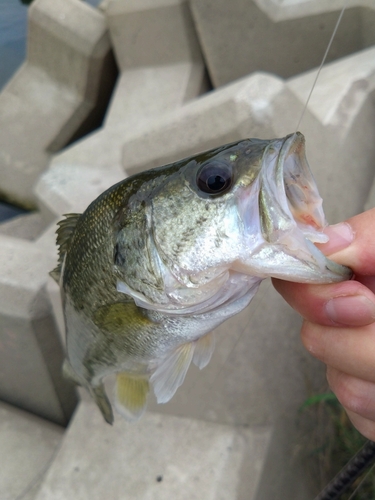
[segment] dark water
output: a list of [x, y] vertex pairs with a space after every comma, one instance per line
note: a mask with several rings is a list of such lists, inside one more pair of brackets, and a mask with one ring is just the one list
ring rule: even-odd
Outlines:
[[19, 208], [8, 204], [4, 202], [0, 201], [0, 223], [17, 216], [20, 215], [27, 213], [29, 213], [21, 208]]
[[0, 89], [4, 86], [25, 58], [26, 50], [27, 12], [28, 7], [20, 2], [20, 0], [0, 0]]

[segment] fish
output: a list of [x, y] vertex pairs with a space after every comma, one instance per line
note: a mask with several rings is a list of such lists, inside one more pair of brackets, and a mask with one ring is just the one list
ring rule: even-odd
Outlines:
[[[112, 425], [114, 419], [112, 404], [119, 413], [130, 421], [138, 420], [145, 410], [151, 386], [159, 404], [169, 401], [183, 382], [191, 362], [202, 369], [209, 363], [215, 346], [214, 328], [247, 307], [263, 279], [270, 277], [305, 283], [330, 283], [350, 279], [352, 270], [331, 261], [314, 245], [329, 240], [323, 231], [327, 224], [316, 184], [306, 159], [304, 136], [298, 132], [279, 139], [244, 139], [159, 167], [129, 177], [109, 188], [90, 204], [83, 214], [68, 214], [58, 223], [57, 242], [59, 249], [59, 265], [50, 273], [60, 286], [66, 328], [67, 354], [63, 369], [66, 376], [89, 391], [106, 421]], [[103, 382], [106, 377], [114, 374], [116, 379], [113, 404], [107, 396]]]

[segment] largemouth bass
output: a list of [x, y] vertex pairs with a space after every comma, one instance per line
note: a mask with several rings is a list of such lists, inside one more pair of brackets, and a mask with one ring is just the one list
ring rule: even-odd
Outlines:
[[66, 374], [89, 390], [107, 422], [113, 422], [112, 406], [104, 390], [103, 379], [110, 374], [116, 373], [115, 408], [130, 421], [139, 418], [144, 411], [151, 383], [159, 404], [169, 401], [183, 381], [191, 362], [202, 368], [209, 362], [214, 348], [213, 329], [248, 305], [262, 280], [267, 277], [310, 283], [330, 283], [350, 278], [351, 270], [327, 259], [313, 243], [328, 241], [323, 232], [326, 223], [319, 194], [305, 156], [304, 136], [298, 133], [282, 139], [267, 140], [249, 139], [236, 142], [128, 178], [113, 186], [93, 201], [83, 214], [69, 214], [59, 225], [57, 240], [59, 247], [59, 265], [51, 274], [60, 285], [64, 310], [67, 340], [67, 359], [63, 367]]

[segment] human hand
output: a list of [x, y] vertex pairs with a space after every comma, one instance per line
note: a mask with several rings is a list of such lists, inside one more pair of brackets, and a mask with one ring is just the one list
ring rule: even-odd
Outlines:
[[308, 351], [327, 365], [327, 377], [329, 385], [345, 409], [354, 426], [367, 438], [375, 441], [375, 208], [350, 219], [346, 222], [327, 228], [326, 232], [330, 237], [330, 242], [317, 246], [334, 261], [350, 267], [355, 273], [354, 280], [326, 285], [310, 285], [294, 283], [273, 279], [274, 286], [287, 302], [303, 316], [304, 320], [301, 332], [302, 341]]

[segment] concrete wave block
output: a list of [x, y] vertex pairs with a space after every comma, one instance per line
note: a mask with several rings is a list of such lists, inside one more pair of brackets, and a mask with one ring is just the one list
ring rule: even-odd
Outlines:
[[89, 164], [84, 165], [80, 164], [76, 159], [71, 162], [67, 162], [63, 161], [67, 154], [62, 152], [61, 157], [57, 156], [48, 171], [40, 177], [35, 190], [39, 200], [39, 208], [46, 223], [51, 223], [57, 219], [60, 220], [63, 214], [70, 213], [80, 213], [85, 210], [90, 203], [106, 189], [124, 177], [123, 171], [118, 167], [109, 167], [105, 170], [93, 166]]
[[375, 182], [373, 182], [370, 192], [365, 204], [364, 209], [367, 210], [374, 208], [375, 208]]
[[43, 231], [45, 227], [45, 224], [41, 215], [39, 212], [32, 212], [34, 213], [20, 215], [4, 222], [0, 223], [0, 234], [6, 235], [31, 241], [35, 240]]
[[[106, 188], [125, 177], [123, 170], [129, 174], [180, 158], [185, 154], [217, 145], [249, 135], [262, 136], [269, 133], [269, 113], [268, 101], [273, 100], [272, 106], [277, 108], [287, 98], [289, 109], [293, 109], [293, 103], [286, 94], [281, 80], [267, 75], [261, 75], [250, 80], [236, 83], [229, 87], [192, 101], [174, 111], [167, 112], [159, 116], [157, 120], [150, 120], [145, 126], [145, 115], [134, 115], [132, 130], [126, 120], [116, 126], [107, 126], [54, 156], [47, 171], [40, 178], [35, 189], [39, 207], [46, 222], [50, 223], [65, 213], [81, 211]], [[299, 112], [301, 106], [298, 100], [294, 99]]]
[[140, 128], [147, 129], [150, 123], [159, 119], [161, 115], [170, 110], [175, 109], [208, 90], [203, 61], [201, 64], [188, 62], [182, 62], [177, 64], [142, 68], [130, 69], [122, 72], [117, 83], [106, 117], [105, 127], [121, 127], [122, 138], [126, 138]]
[[22, 205], [30, 207], [35, 206], [35, 199], [32, 188], [39, 175], [46, 167], [52, 152], [57, 151], [75, 137], [81, 135], [101, 117], [113, 87], [116, 72], [104, 15], [79, 0], [36, 0], [30, 8], [29, 15], [28, 54], [26, 61], [0, 95], [0, 157], [1, 195]]
[[336, 11], [340, 11], [344, 5], [348, 8], [362, 7], [363, 8], [373, 8], [373, 0], [331, 0], [328, 2], [325, 0], [294, 0], [290, 2], [286, 2], [283, 0], [253, 0], [256, 5], [266, 13], [272, 19], [276, 21], [287, 19], [299, 18], [305, 16], [309, 16], [322, 13]]
[[[256, 71], [266, 71], [286, 78], [301, 73], [319, 65], [324, 54], [338, 17], [342, 2], [316, 2], [301, 0], [294, 2], [282, 2], [278, 0], [234, 0], [230, 2], [226, 0], [191, 0], [192, 11], [205, 60], [214, 86], [219, 86]], [[375, 32], [373, 28], [375, 20], [375, 10], [374, 3], [370, 1], [359, 2], [355, 0], [348, 2], [348, 8], [344, 15], [328, 56], [328, 61], [336, 59], [369, 46], [375, 43]]]
[[250, 137], [270, 138], [280, 134], [279, 122], [282, 121], [283, 131], [291, 133], [293, 120], [302, 111], [302, 106], [285, 85], [281, 79], [270, 75], [258, 73], [242, 79], [207, 94], [177, 110], [162, 117], [146, 131], [135, 134], [125, 141], [123, 149], [123, 165], [126, 172], [130, 174], [167, 163], [201, 151], [243, 138]]
[[[35, 190], [41, 212], [47, 222], [51, 222], [64, 213], [83, 210], [101, 191], [123, 178], [122, 165], [122, 147], [125, 140], [135, 134], [146, 131], [168, 111], [179, 108], [202, 93], [207, 87], [205, 69], [186, 0], [127, 2], [113, 0], [104, 6], [116, 55], [121, 72], [107, 114], [103, 128], [79, 141], [53, 157], [48, 174], [40, 178]], [[151, 36], [156, 29], [159, 34], [156, 39]], [[174, 32], [173, 45], [168, 41]], [[85, 193], [82, 197], [82, 185], [86, 185]]]
[[111, 37], [118, 63], [122, 71], [129, 68], [159, 66], [191, 61], [201, 62], [201, 54], [199, 45], [195, 32], [187, 0], [126, 0], [110, 0], [106, 10]]
[[45, 245], [0, 234], [0, 366], [0, 399], [62, 425], [67, 423], [75, 407], [76, 397], [73, 386], [62, 378], [61, 369], [63, 358], [63, 351], [46, 291], [47, 274], [56, 264], [55, 250], [48, 252]]
[[62, 440], [64, 428], [4, 403], [0, 401], [0, 492], [2, 500], [12, 500], [16, 499], [33, 500], [38, 492], [42, 480], [54, 457]]
[[244, 428], [219, 425], [196, 420], [148, 413], [137, 424], [130, 424], [121, 419], [112, 427], [106, 425], [90, 401], [82, 401], [64, 439], [63, 444], [46, 477], [36, 500], [45, 500], [81, 498], [117, 500], [118, 498], [155, 499], [173, 498], [177, 500], [205, 499], [210, 500], [261, 499], [257, 491], [262, 472], [262, 468], [268, 452], [271, 430], [266, 427]]
[[106, 125], [116, 124], [122, 121], [128, 122], [129, 131], [144, 117], [145, 126], [149, 121], [170, 109], [174, 109], [208, 89], [203, 60], [187, 0], [144, 0], [132, 1], [111, 0], [106, 8], [109, 30], [121, 76], [116, 87], [116, 92], [110, 106], [106, 120]]

